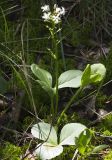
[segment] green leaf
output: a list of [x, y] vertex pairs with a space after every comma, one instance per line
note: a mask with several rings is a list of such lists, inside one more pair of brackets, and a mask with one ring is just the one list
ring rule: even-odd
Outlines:
[[88, 64], [83, 72], [83, 74], [81, 79], [81, 83], [83, 87], [87, 86], [90, 82], [91, 69], [90, 64]]
[[61, 145], [53, 146], [52, 144], [44, 143], [45, 144], [40, 144], [35, 148], [37, 148], [34, 152], [34, 156], [35, 154], [39, 156], [38, 157], [42, 159], [43, 160], [50, 159], [54, 158], [59, 155], [63, 152], [63, 147]]
[[41, 122], [37, 124], [36, 124], [32, 127], [31, 132], [34, 137], [47, 142], [48, 143], [52, 144], [53, 145], [57, 145], [57, 134], [54, 128], [55, 127], [53, 127], [49, 124], [47, 123]]
[[61, 74], [58, 80], [58, 88], [61, 89], [59, 88], [71, 87], [72, 88], [76, 88], [80, 87], [81, 83], [81, 81], [82, 71], [78, 70], [69, 70]]
[[106, 73], [106, 69], [104, 65], [100, 63], [96, 64], [94, 64], [92, 65], [88, 64], [83, 73], [81, 81], [82, 87], [84, 87], [90, 84], [90, 83], [94, 83], [99, 82], [103, 79]]
[[69, 123], [67, 124], [62, 128], [60, 136], [60, 145], [75, 145], [75, 138], [78, 137], [79, 137], [80, 133], [86, 129], [87, 128], [83, 125], [79, 123]]
[[104, 149], [105, 149], [109, 147], [109, 145], [107, 145], [103, 144], [105, 145], [100, 145], [95, 147], [92, 152], [93, 153], [97, 153], [103, 150]]
[[76, 148], [78, 148], [78, 151], [82, 154], [84, 155], [87, 147], [88, 147], [88, 145], [92, 137], [92, 134], [89, 129], [86, 129], [82, 132], [81, 133], [77, 139], [76, 137]]
[[75, 145], [75, 141], [76, 137], [78, 137], [82, 131], [84, 131], [86, 127], [83, 125], [79, 123], [70, 123], [64, 126], [61, 131], [60, 136], [60, 141], [58, 145], [57, 140], [57, 135], [55, 130], [53, 126], [52, 128], [51, 125], [47, 123], [41, 122], [32, 127], [31, 132], [33, 136], [41, 140], [46, 141], [43, 143], [38, 144], [35, 151], [34, 150], [34, 155], [36, 155], [43, 160], [50, 159], [51, 159], [59, 155], [63, 152], [63, 148], [62, 145]]
[[38, 65], [34, 64], [32, 64], [31, 67], [31, 69], [35, 76], [37, 76], [37, 78], [41, 81], [45, 82], [47, 86], [52, 87], [52, 78], [51, 74], [47, 71], [43, 69], [41, 69]]
[[100, 82], [104, 77], [106, 73], [106, 69], [104, 65], [100, 63], [96, 64], [91, 65], [91, 74], [90, 79], [92, 84], [93, 83]]
[[37, 80], [37, 81], [41, 86], [49, 95], [51, 97], [55, 94], [55, 90], [47, 85], [44, 81]]

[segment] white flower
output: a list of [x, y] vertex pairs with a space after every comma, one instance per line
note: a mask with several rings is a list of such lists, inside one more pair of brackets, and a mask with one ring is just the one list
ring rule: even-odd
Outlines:
[[60, 13], [61, 15], [65, 15], [65, 9], [66, 8], [62, 7]]
[[57, 7], [55, 10], [55, 11], [58, 15], [61, 11], [61, 8]]
[[61, 10], [61, 8], [59, 8], [55, 3], [54, 8], [54, 10], [56, 14], [59, 14]]
[[50, 10], [49, 5], [45, 5], [41, 7], [42, 11], [45, 12], [49, 12]]
[[61, 16], [64, 15], [65, 15], [65, 11], [64, 7], [59, 8], [55, 3], [54, 5], [54, 9], [51, 13], [50, 10], [50, 9], [49, 5], [46, 5], [41, 7], [43, 14], [42, 19], [43, 17], [44, 21], [55, 22], [53, 23], [58, 24], [61, 20]]
[[57, 7], [57, 4], [54, 4], [54, 11]]
[[57, 24], [61, 21], [61, 18], [57, 15], [58, 16], [53, 15], [52, 18], [52, 19], [56, 25]]
[[54, 6], [54, 10], [56, 14], [59, 14], [59, 16], [64, 15], [65, 15], [65, 11], [64, 7], [59, 8], [56, 4]]
[[42, 17], [44, 20], [45, 21], [49, 21], [50, 19], [51, 12], [50, 14], [50, 12], [46, 13], [44, 12]]

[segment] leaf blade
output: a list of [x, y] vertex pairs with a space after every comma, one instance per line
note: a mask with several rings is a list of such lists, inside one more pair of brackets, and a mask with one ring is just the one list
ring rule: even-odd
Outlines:
[[72, 88], [76, 88], [80, 87], [81, 81], [82, 71], [78, 70], [69, 70], [61, 74], [58, 80], [58, 86], [59, 90], [61, 88], [71, 87]]
[[91, 74], [90, 78], [91, 82], [96, 83], [96, 82], [100, 82], [104, 77], [106, 73], [106, 69], [104, 65], [100, 63], [95, 64], [91, 65]]
[[85, 131], [83, 130], [87, 128], [83, 125], [79, 123], [69, 123], [67, 124], [62, 128], [60, 136], [60, 145], [75, 145], [75, 137], [78, 137], [82, 131]]
[[41, 86], [48, 94], [51, 98], [55, 93], [55, 90], [51, 87], [47, 85], [44, 81], [37, 80], [37, 81]]
[[40, 144], [35, 148], [37, 148], [34, 153], [35, 156], [35, 154], [39, 156], [39, 158], [41, 158], [43, 160], [50, 159], [54, 158], [59, 155], [63, 152], [63, 147], [59, 145], [55, 146], [50, 145], [52, 144], [45, 143], [43, 144], [39, 147], [38, 147]]
[[47, 71], [41, 68], [37, 65], [36, 64], [32, 64], [31, 67], [31, 69], [34, 74], [40, 81], [44, 81], [46, 84], [47, 85], [50, 87], [52, 87], [52, 78], [51, 74]]
[[81, 83], [82, 87], [83, 87], [87, 86], [90, 82], [91, 69], [90, 64], [88, 64], [83, 72], [82, 78], [81, 79]]
[[31, 128], [31, 132], [34, 137], [47, 142], [52, 144], [53, 145], [57, 145], [57, 134], [54, 128], [54, 127], [47, 123], [42, 122], [38, 122], [40, 123], [33, 125], [32, 130]]
[[92, 153], [97, 153], [103, 150], [104, 149], [108, 148], [109, 146], [110, 145], [103, 144], [98, 146], [97, 146], [93, 149]]

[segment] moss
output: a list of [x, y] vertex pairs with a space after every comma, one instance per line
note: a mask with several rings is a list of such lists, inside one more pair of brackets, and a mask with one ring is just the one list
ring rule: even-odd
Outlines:
[[112, 134], [112, 132], [108, 131], [110, 130], [106, 130], [102, 133], [106, 136], [111, 136]]
[[100, 92], [97, 96], [96, 102], [97, 106], [97, 108], [105, 108], [105, 103], [107, 99], [107, 97], [104, 93], [100, 91]]
[[20, 157], [22, 153], [21, 148], [12, 144], [8, 142], [6, 142], [4, 146], [2, 147], [4, 148], [0, 147], [0, 152], [1, 158], [0, 156], [1, 159], [12, 160], [20, 160]]
[[100, 130], [101, 133], [108, 136], [108, 135], [112, 135], [112, 114], [107, 115], [96, 127], [96, 131], [97, 129], [99, 133]]
[[104, 160], [111, 160], [112, 158], [112, 150], [110, 150], [108, 154], [104, 157]]
[[102, 122], [106, 128], [112, 132], [112, 114], [110, 114], [106, 116], [105, 119], [104, 118]]
[[[0, 159], [3, 160], [21, 160], [21, 158], [24, 154], [25, 155], [26, 152], [29, 147], [29, 143], [24, 144], [22, 147], [20, 147], [11, 143], [12, 142], [5, 142], [1, 144], [0, 147]], [[28, 160], [27, 156], [24, 160]]]

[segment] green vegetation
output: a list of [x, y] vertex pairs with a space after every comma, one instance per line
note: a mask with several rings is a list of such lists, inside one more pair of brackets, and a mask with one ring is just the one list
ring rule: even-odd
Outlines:
[[40, 1], [30, 0], [16, 0], [9, 1], [1, 0], [0, 5], [0, 91], [0, 160], [34, 160], [39, 159], [70, 160], [95, 160], [111, 160], [112, 154], [112, 87], [111, 83], [112, 79], [112, 48], [111, 35], [112, 31], [111, 12], [112, 4], [111, 0], [90, 0], [73, 2], [65, 0], [57, 1], [58, 5], [54, 5], [56, 1], [44, 0]]
[[11, 160], [15, 159], [16, 160], [20, 160], [20, 156], [22, 153], [21, 148], [12, 144], [11, 144], [8, 142], [7, 141], [4, 145], [4, 146], [0, 151], [1, 158], [4, 159], [10, 160], [11, 158]]
[[104, 160], [108, 160], [112, 159], [112, 151], [108, 151], [110, 152], [104, 157]]

